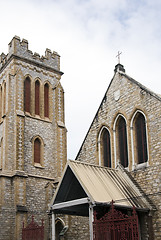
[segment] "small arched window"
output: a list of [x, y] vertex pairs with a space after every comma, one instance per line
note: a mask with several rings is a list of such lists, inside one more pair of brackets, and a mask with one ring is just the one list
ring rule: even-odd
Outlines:
[[147, 145], [147, 141], [146, 126], [145, 118], [141, 112], [137, 113], [135, 121], [135, 128], [136, 138], [136, 142], [137, 158], [138, 164], [143, 163], [148, 161]]
[[118, 139], [119, 155], [120, 163], [123, 165], [121, 166], [128, 167], [128, 153], [127, 142], [127, 138], [126, 123], [124, 118], [123, 117], [119, 117], [118, 122], [117, 128], [118, 134]]
[[49, 86], [47, 82], [44, 86], [44, 116], [49, 118]]
[[106, 129], [104, 129], [102, 133], [102, 153], [103, 163], [105, 167], [110, 167], [111, 169], [111, 149], [110, 136], [109, 131]]
[[41, 164], [41, 142], [39, 138], [36, 138], [34, 141], [34, 163], [37, 163]]
[[36, 79], [35, 86], [35, 113], [36, 115], [40, 115], [40, 82], [37, 80]]
[[25, 80], [24, 85], [24, 108], [25, 112], [27, 112], [31, 113], [31, 82], [29, 77], [28, 76]]
[[55, 238], [57, 240], [61, 239], [60, 238], [60, 234], [64, 227], [65, 226], [62, 220], [58, 218], [59, 219], [56, 219], [55, 223], [56, 221], [55, 228], [56, 231]]

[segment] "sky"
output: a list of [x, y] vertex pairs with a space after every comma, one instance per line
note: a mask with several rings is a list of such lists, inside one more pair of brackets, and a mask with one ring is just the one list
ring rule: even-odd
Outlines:
[[161, 0], [50, 0], [0, 0], [0, 53], [8, 54], [8, 44], [15, 35], [28, 40], [29, 44], [29, 49], [44, 56], [46, 48], [48, 48], [59, 53], [61, 57], [61, 71], [64, 72], [61, 81], [65, 94], [65, 122], [67, 130], [67, 150], [69, 159], [75, 159], [87, 132], [103, 97], [114, 74], [114, 70], [115, 66], [118, 62], [117, 55], [118, 51], [122, 52], [120, 59], [122, 65], [123, 64], [127, 74], [156, 93], [161, 94]]

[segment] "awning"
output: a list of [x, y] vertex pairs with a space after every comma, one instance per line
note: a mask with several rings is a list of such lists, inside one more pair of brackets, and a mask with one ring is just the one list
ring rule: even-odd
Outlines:
[[106, 206], [110, 205], [113, 200], [115, 205], [115, 206], [121, 208], [132, 208], [134, 205], [137, 210], [149, 211], [152, 207], [147, 198], [126, 170], [122, 166], [118, 166], [117, 169], [113, 169], [105, 167], [94, 165], [89, 164], [77, 161], [68, 160], [67, 164], [51, 203], [51, 209], [56, 213], [69, 214], [74, 215], [89, 216], [89, 205], [96, 206]]

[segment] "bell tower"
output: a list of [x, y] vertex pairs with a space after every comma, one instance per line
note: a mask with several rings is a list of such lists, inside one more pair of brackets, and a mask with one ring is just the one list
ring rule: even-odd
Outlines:
[[[0, 231], [1, 232], [0, 239], [6, 240], [10, 239], [21, 240], [22, 222], [28, 223], [33, 214], [38, 223], [45, 216], [45, 229], [48, 225], [48, 217], [45, 214], [52, 196], [52, 188], [57, 179], [61, 174], [65, 164], [67, 156], [66, 151], [66, 130], [64, 116], [64, 92], [60, 82], [61, 78], [63, 74], [60, 70], [60, 56], [56, 52], [46, 49], [44, 57], [28, 49], [28, 41], [24, 39], [21, 41], [19, 37], [15, 36], [9, 44], [9, 50], [7, 56], [3, 52], [0, 56], [0, 194], [0, 218], [1, 222]], [[47, 229], [45, 231], [45, 240], [47, 237]]]

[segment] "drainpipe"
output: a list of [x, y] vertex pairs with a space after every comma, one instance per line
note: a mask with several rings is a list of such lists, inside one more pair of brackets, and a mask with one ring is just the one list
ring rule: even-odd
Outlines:
[[89, 205], [89, 226], [90, 236], [90, 240], [93, 240], [93, 206], [91, 205]]
[[55, 232], [55, 215], [53, 211], [52, 214], [52, 240], [55, 240], [56, 239]]

